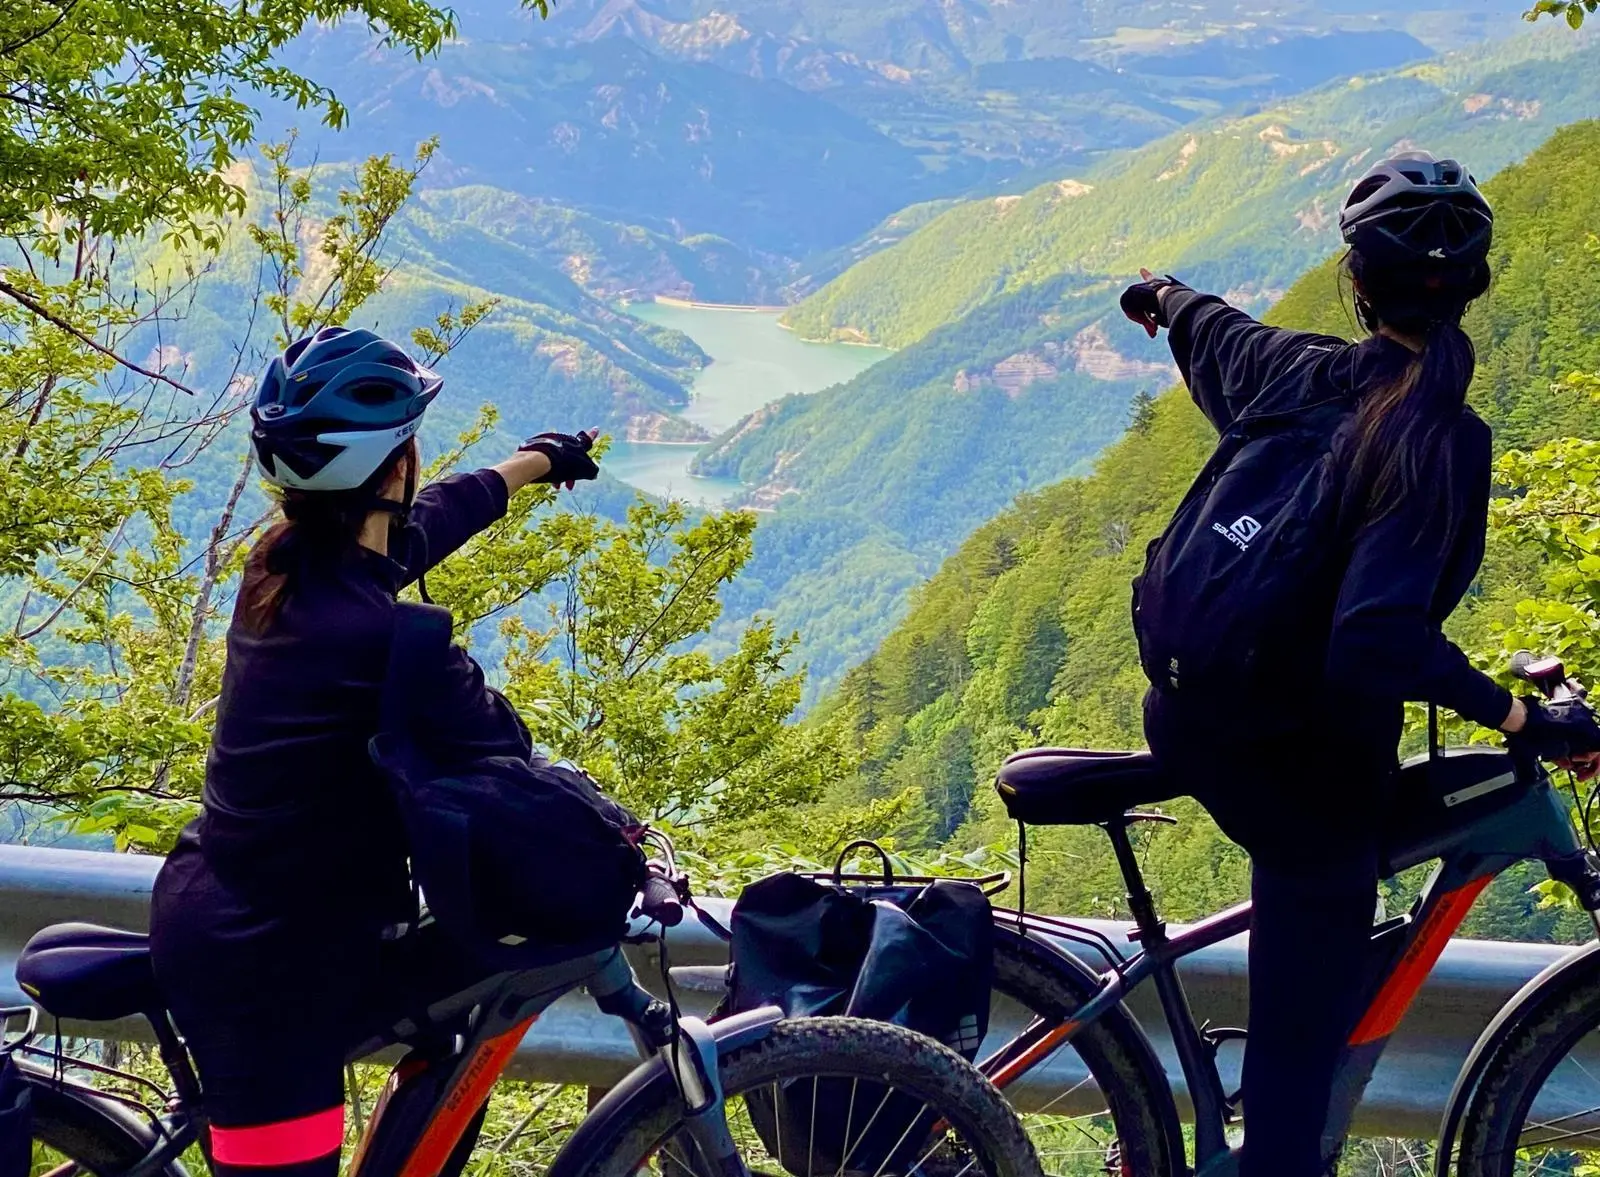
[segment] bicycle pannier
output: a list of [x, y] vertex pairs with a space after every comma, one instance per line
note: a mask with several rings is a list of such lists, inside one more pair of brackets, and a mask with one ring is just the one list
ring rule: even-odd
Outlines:
[[[992, 968], [992, 914], [987, 898], [977, 886], [954, 880], [895, 884], [886, 865], [884, 883], [867, 887], [823, 883], [797, 874], [780, 874], [752, 884], [741, 894], [732, 915], [730, 1012], [778, 1004], [789, 1017], [845, 1015], [895, 1023], [937, 1039], [972, 1061], [987, 1029]], [[795, 1177], [831, 1177], [838, 1173], [902, 1172], [921, 1156], [936, 1118], [909, 1096], [868, 1083], [841, 1079], [806, 1079], [748, 1094], [745, 1105], [766, 1148]]]

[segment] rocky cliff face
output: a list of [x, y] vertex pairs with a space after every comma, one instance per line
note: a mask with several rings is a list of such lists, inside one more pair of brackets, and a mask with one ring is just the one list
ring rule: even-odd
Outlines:
[[710, 434], [703, 428], [679, 417], [661, 413], [643, 413], [629, 418], [626, 423], [623, 436], [625, 441], [632, 443], [652, 443], [697, 444], [710, 440]]
[[1112, 382], [1147, 379], [1156, 384], [1166, 384], [1177, 378], [1176, 369], [1170, 364], [1135, 359], [1122, 354], [1114, 348], [1102, 324], [1094, 323], [1068, 341], [1050, 341], [1007, 357], [984, 369], [961, 369], [955, 375], [953, 386], [958, 393], [968, 393], [981, 388], [995, 387], [1014, 400], [1033, 384], [1058, 377], [1065, 370], [1081, 372], [1097, 380]]

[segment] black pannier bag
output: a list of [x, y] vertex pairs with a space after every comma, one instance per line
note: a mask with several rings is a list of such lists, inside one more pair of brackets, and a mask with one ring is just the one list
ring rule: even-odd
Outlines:
[[[32, 1163], [32, 1116], [31, 1091], [25, 1082], [9, 1048], [0, 1048], [0, 1177], [28, 1177]], [[31, 1015], [32, 1011], [25, 1008], [0, 1009], [0, 1027], [14, 1015]]]
[[392, 783], [408, 839], [413, 878], [442, 932], [487, 968], [515, 967], [534, 961], [598, 950], [619, 940], [644, 877], [645, 858], [638, 845], [643, 824], [581, 772], [537, 759], [530, 762], [511, 757], [488, 757], [463, 765], [429, 765], [407, 733], [413, 716], [427, 702], [416, 686], [426, 682], [447, 653], [451, 635], [450, 613], [435, 606], [398, 604], [379, 734], [371, 741], [371, 754]]
[[1336, 433], [1351, 417], [1355, 401], [1341, 395], [1284, 412], [1241, 415], [1223, 434], [1217, 449], [1191, 487], [1165, 531], [1148, 546], [1144, 571], [1133, 583], [1133, 619], [1143, 669], [1151, 682], [1167, 690], [1270, 690], [1282, 685], [1274, 680], [1311, 660], [1321, 666], [1339, 578], [1327, 574], [1340, 546], [1339, 501], [1343, 483], [1333, 452]]
[[[992, 973], [992, 913], [984, 891], [970, 882], [944, 879], [894, 881], [885, 855], [883, 882], [867, 886], [846, 884], [837, 868], [831, 883], [799, 874], [778, 874], [748, 886], [737, 901], [731, 919], [732, 978], [727, 1013], [776, 1004], [789, 1016], [853, 1016], [898, 1024], [942, 1042], [972, 1061], [987, 1031]], [[855, 1079], [809, 1079], [781, 1082], [745, 1096], [750, 1118], [767, 1151], [794, 1177], [832, 1177], [840, 1173], [901, 1172], [921, 1158], [937, 1118], [910, 1096]]]

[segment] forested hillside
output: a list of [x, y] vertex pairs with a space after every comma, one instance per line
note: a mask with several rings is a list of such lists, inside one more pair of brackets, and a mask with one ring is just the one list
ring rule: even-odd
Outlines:
[[[1124, 156], [1095, 191], [1067, 183], [1022, 197], [963, 204], [848, 272], [830, 289], [858, 289], [892, 313], [952, 288], [981, 291], [977, 304], [844, 386], [772, 405], [723, 436], [697, 459], [702, 472], [737, 476], [752, 487], [749, 503], [777, 508], [760, 532], [752, 573], [729, 601], [734, 613], [770, 609], [782, 626], [800, 629], [815, 678], [825, 682], [865, 654], [889, 631], [901, 588], [930, 573], [963, 537], [1020, 493], [1065, 477], [1122, 431], [1134, 396], [1166, 386], [1165, 358], [1115, 312], [1116, 291], [1144, 263], [1246, 299], [1282, 287], [1335, 249], [1334, 195], [1372, 154], [1407, 140], [1458, 152], [1482, 171], [1524, 155], [1556, 126], [1600, 107], [1600, 38], [1582, 39], [1562, 28], [1509, 45], [1452, 56], [1403, 73], [1318, 91], [1287, 109], [1231, 121]], [[993, 268], [1010, 241], [1023, 251], [1051, 249], [1013, 290]], [[1296, 130], [1295, 111], [1316, 112], [1307, 127], [1341, 127], [1337, 142]], [[827, 544], [815, 542], [823, 517], [830, 519]], [[1205, 141], [1185, 162], [1183, 143]]]
[[[865, 765], [840, 799], [888, 798], [909, 790], [914, 802], [900, 835], [911, 844], [967, 846], [1011, 837], [989, 785], [999, 760], [1013, 749], [1042, 742], [1105, 748], [1142, 745], [1138, 706], [1143, 690], [1129, 617], [1129, 582], [1215, 438], [1180, 387], [1144, 407], [1128, 434], [1098, 460], [1094, 472], [1022, 498], [1016, 506], [980, 528], [917, 595], [910, 615], [875, 655], [850, 673], [818, 713], [856, 731]], [[1570, 372], [1600, 370], [1600, 248], [1591, 232], [1600, 219], [1600, 192], [1591, 181], [1600, 165], [1600, 122], [1563, 129], [1524, 164], [1509, 168], [1486, 188], [1498, 211], [1494, 287], [1467, 318], [1481, 360], [1470, 400], [1494, 428], [1499, 451], [1556, 437], [1600, 435], [1600, 405], [1579, 389], [1552, 390], [1552, 381]], [[1178, 917], [1199, 914], [1240, 897], [1245, 884], [1245, 862], [1189, 804], [1179, 803], [1183, 826], [1153, 835], [1147, 854], [1165, 903]], [[1093, 829], [1049, 831], [1029, 843], [1039, 860], [1028, 891], [1042, 909], [1080, 912], [1113, 910], [1122, 892], [1101, 835]], [[1536, 584], [1540, 555], [1495, 533], [1481, 583], [1451, 623], [1464, 645], [1489, 657], [1502, 645], [1492, 630]], [[1349, 335], [1352, 329], [1332, 264], [1313, 270], [1279, 303], [1272, 320]], [[1502, 884], [1473, 927], [1479, 934], [1540, 935], [1556, 926], [1554, 913], [1534, 914], [1521, 877]], [[1293, 766], [1285, 766], [1283, 788], [1295, 788]]]
[[1362, 162], [1405, 141], [1460, 156], [1485, 176], [1523, 155], [1556, 127], [1595, 110], [1600, 91], [1594, 38], [1543, 32], [1387, 73], [1366, 72], [1246, 117], [1200, 124], [1139, 151], [1115, 156], [1071, 179], [1045, 184], [1022, 196], [969, 201], [953, 208], [898, 245], [864, 261], [789, 313], [786, 321], [807, 338], [840, 337], [904, 346], [973, 309], [1020, 288], [1069, 274], [1085, 287], [1148, 263], [1180, 268], [1200, 282], [1267, 302], [1326, 252], [1329, 220]]

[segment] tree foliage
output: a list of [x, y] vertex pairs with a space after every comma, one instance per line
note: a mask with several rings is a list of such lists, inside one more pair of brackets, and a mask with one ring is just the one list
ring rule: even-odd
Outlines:
[[159, 223], [181, 232], [205, 235], [220, 214], [243, 211], [242, 192], [227, 176], [228, 166], [252, 140], [258, 118], [251, 94], [265, 94], [317, 112], [333, 127], [342, 124], [347, 113], [331, 90], [283, 65], [278, 52], [310, 24], [352, 17], [366, 21], [389, 40], [419, 55], [434, 51], [455, 29], [450, 12], [420, 0], [276, 0], [272, 3], [195, 0], [177, 8], [160, 0], [0, 0], [0, 155], [7, 163], [0, 181], [0, 234], [58, 240], [70, 245], [79, 237], [128, 237]]
[[1600, 0], [1538, 0], [1526, 15], [1528, 20], [1536, 20], [1547, 15], [1565, 19], [1568, 25], [1575, 30], [1583, 27], [1587, 15], [1591, 15], [1600, 9]]

